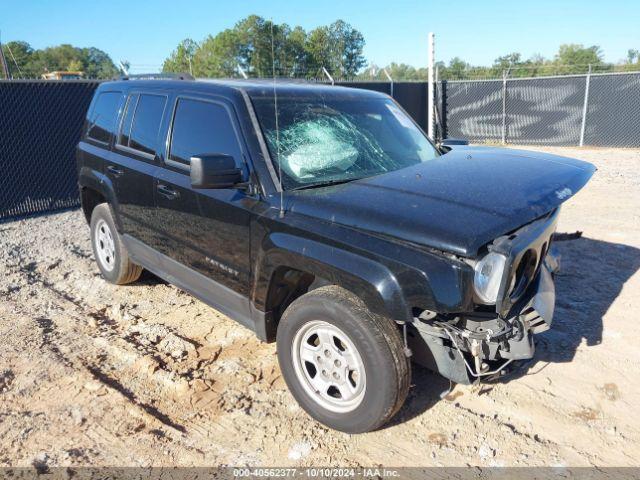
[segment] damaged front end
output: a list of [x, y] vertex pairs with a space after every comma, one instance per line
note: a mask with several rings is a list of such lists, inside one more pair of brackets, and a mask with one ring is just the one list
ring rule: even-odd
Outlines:
[[[408, 339], [415, 361], [436, 371], [456, 383], [468, 384], [480, 379], [502, 375], [514, 361], [532, 359], [535, 351], [533, 336], [550, 328], [554, 312], [555, 292], [553, 276], [559, 267], [559, 259], [551, 245], [552, 237], [556, 228], [559, 210], [556, 210], [510, 234], [494, 240], [488, 247], [484, 257], [472, 264], [476, 273], [476, 308], [471, 312], [444, 315], [426, 310], [418, 312], [408, 330]], [[499, 268], [498, 274], [483, 282], [482, 275], [492, 268]], [[488, 257], [492, 262], [481, 262]]]

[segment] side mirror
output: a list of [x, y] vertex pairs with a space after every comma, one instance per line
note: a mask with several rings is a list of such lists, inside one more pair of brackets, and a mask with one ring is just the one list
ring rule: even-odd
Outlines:
[[446, 138], [448, 139], [443, 139], [440, 144], [442, 146], [452, 146], [469, 145], [469, 141], [465, 139], [459, 138]]
[[192, 188], [197, 189], [217, 189], [230, 188], [242, 182], [242, 170], [236, 166], [235, 161], [233, 157], [225, 154], [212, 153], [192, 156], [190, 160], [190, 175]]

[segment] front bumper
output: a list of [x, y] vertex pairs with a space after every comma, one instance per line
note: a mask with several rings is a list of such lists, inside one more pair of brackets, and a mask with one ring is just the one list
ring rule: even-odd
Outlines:
[[550, 249], [536, 277], [518, 303], [513, 305], [507, 318], [502, 318], [496, 315], [463, 315], [450, 319], [432, 319], [425, 321], [417, 317], [409, 327], [408, 336], [409, 344], [416, 362], [438, 372], [445, 377], [457, 383], [468, 384], [480, 378], [499, 374], [513, 361], [531, 359], [536, 351], [533, 335], [549, 329], [553, 319], [555, 300], [555, 289], [553, 275], [558, 268], [559, 260], [554, 251]]

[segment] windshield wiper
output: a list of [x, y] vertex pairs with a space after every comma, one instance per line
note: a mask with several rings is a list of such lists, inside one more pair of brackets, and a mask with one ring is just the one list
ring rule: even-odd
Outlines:
[[313, 188], [329, 186], [337, 185], [346, 183], [361, 179], [363, 177], [357, 177], [359, 178], [339, 179], [331, 180], [323, 182], [319, 182], [301, 186], [291, 189], [296, 191], [299, 190], [309, 189]]

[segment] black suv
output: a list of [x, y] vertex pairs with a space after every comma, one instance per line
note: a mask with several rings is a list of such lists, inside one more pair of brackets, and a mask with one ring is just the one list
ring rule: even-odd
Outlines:
[[100, 84], [90, 107], [77, 157], [82, 206], [90, 227], [95, 258], [105, 279], [118, 285], [136, 281], [144, 267], [253, 330], [264, 341], [276, 340], [281, 371], [294, 397], [310, 415], [330, 427], [347, 432], [364, 432], [380, 427], [400, 409], [410, 385], [410, 360], [429, 367], [455, 382], [468, 383], [501, 373], [512, 362], [534, 356], [532, 335], [550, 327], [555, 298], [552, 274], [557, 264], [550, 252], [560, 204], [584, 186], [595, 170], [589, 163], [545, 154], [458, 145], [435, 145], [391, 97], [372, 91], [298, 83], [247, 81], [124, 80]]

